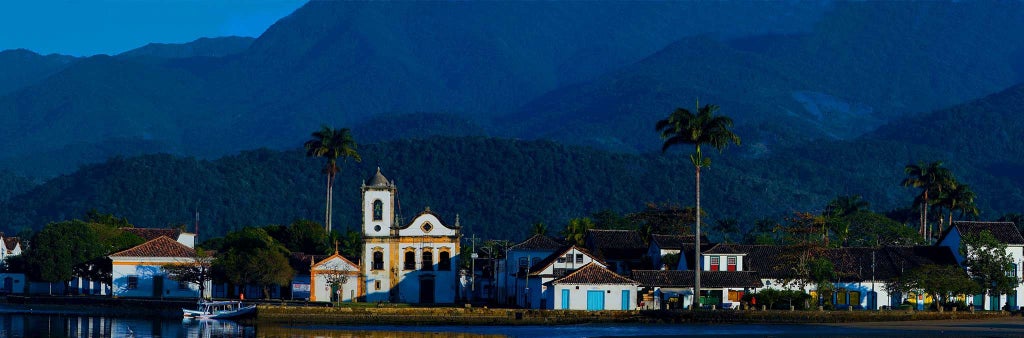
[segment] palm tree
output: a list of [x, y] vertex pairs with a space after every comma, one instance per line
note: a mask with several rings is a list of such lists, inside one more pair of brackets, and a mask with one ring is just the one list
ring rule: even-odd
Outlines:
[[321, 157], [326, 158], [327, 162], [322, 171], [326, 176], [327, 180], [326, 184], [327, 188], [326, 198], [325, 225], [326, 231], [330, 234], [332, 226], [333, 181], [340, 169], [337, 163], [337, 159], [353, 158], [356, 162], [361, 161], [361, 157], [356, 150], [356, 144], [352, 137], [348, 128], [334, 129], [325, 125], [319, 130], [311, 134], [312, 138], [304, 143], [307, 157]]
[[535, 235], [544, 235], [546, 236], [548, 231], [547, 227], [544, 223], [540, 222], [536, 223], [534, 223], [533, 226], [532, 233]]
[[868, 211], [870, 204], [866, 201], [864, 201], [860, 195], [848, 195], [846, 196], [840, 196], [830, 202], [826, 207], [826, 216], [833, 217], [841, 217], [851, 215], [858, 212], [864, 211]]
[[908, 187], [921, 188], [921, 193], [915, 198], [915, 202], [921, 206], [921, 223], [919, 231], [926, 241], [930, 238], [929, 229], [927, 225], [927, 210], [931, 202], [930, 197], [933, 196], [937, 197], [950, 186], [955, 185], [952, 173], [946, 168], [942, 167], [942, 162], [937, 161], [926, 165], [922, 162], [915, 164], [908, 164], [904, 171], [907, 176], [901, 183], [902, 186]]
[[[680, 145], [691, 145], [695, 146], [695, 152], [689, 157], [695, 169], [695, 180], [696, 210], [701, 210], [700, 201], [700, 178], [701, 168], [709, 166], [711, 162], [710, 158], [704, 156], [701, 149], [701, 145], [708, 145], [716, 149], [720, 152], [731, 143], [740, 144], [740, 138], [730, 130], [733, 124], [732, 118], [724, 116], [715, 116], [718, 106], [709, 104], [701, 107], [698, 100], [695, 114], [684, 108], [677, 108], [665, 119], [657, 122], [656, 129], [664, 141], [662, 149], [663, 153], [673, 146]], [[695, 261], [699, 265], [701, 261], [700, 239], [701, 219], [698, 214], [696, 218], [695, 234]], [[694, 272], [695, 279], [694, 290], [693, 309], [698, 309], [700, 305], [700, 266]]]
[[590, 218], [575, 218], [570, 220], [565, 229], [563, 229], [562, 234], [568, 244], [580, 246], [580, 247], [584, 246], [587, 233], [587, 230], [594, 228], [594, 224]]
[[949, 221], [948, 226], [952, 225], [954, 211], [959, 211], [961, 216], [967, 215], [976, 216], [980, 213], [974, 201], [976, 196], [967, 184], [957, 184], [944, 195], [945, 204], [949, 211]]

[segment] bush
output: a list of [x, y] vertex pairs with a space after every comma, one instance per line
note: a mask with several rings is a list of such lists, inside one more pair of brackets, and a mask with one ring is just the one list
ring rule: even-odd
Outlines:
[[788, 310], [790, 305], [794, 306], [796, 309], [803, 310], [807, 302], [811, 297], [810, 295], [800, 291], [788, 290], [783, 290], [767, 289], [757, 293], [746, 293], [741, 300], [746, 303], [751, 304], [756, 296], [757, 302], [757, 306], [765, 305], [771, 309]]
[[948, 302], [943, 302], [941, 305], [945, 311], [952, 311], [954, 306], [955, 308], [956, 306], [957, 311], [964, 311], [968, 310], [968, 305], [963, 301], [946, 301]]

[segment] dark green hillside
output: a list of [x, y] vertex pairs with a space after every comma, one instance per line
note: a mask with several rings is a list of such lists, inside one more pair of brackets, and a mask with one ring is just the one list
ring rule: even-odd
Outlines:
[[522, 135], [626, 151], [651, 151], [658, 145], [637, 136], [649, 133], [651, 121], [662, 117], [676, 107], [692, 107], [696, 98], [722, 106], [722, 112], [733, 117], [754, 154], [803, 143], [809, 139], [852, 139], [905, 114], [938, 109], [990, 94], [1024, 80], [1024, 2], [841, 2], [808, 34], [773, 34], [733, 39], [685, 38], [639, 62], [589, 82], [552, 91], [502, 119]]
[[24, 49], [0, 51], [0, 87], [0, 97], [16, 90], [36, 83], [72, 64], [77, 58], [70, 56], [54, 54], [44, 56]]
[[140, 138], [172, 145], [172, 151], [191, 150], [181, 145], [201, 131], [195, 130], [199, 125], [216, 122], [211, 112], [216, 111], [211, 105], [196, 106], [193, 101], [202, 96], [206, 89], [196, 77], [185, 71], [102, 56], [97, 56], [79, 60], [76, 64], [50, 77], [43, 83], [22, 89], [18, 93], [0, 100], [0, 149], [5, 149], [3, 157], [18, 157], [36, 153], [60, 149], [66, 146], [108, 142], [117, 139]]
[[247, 49], [255, 39], [248, 37], [228, 36], [230, 37], [205, 38], [201, 38], [191, 42], [178, 44], [158, 43], [151, 43], [141, 47], [127, 51], [117, 55], [120, 58], [142, 58], [165, 59], [185, 58], [194, 57], [220, 57], [240, 53]]
[[35, 185], [30, 179], [20, 176], [6, 170], [0, 170], [0, 204], [12, 197], [26, 192]]
[[375, 116], [353, 128], [354, 137], [362, 143], [372, 143], [402, 139], [421, 139], [433, 136], [487, 136], [488, 132], [482, 127], [465, 118], [453, 114], [437, 113], [413, 113], [409, 114], [384, 114]]
[[[387, 177], [397, 182], [403, 214], [407, 220], [428, 206], [450, 222], [457, 212], [467, 230], [487, 237], [522, 238], [532, 223], [540, 221], [558, 226], [570, 218], [586, 216], [600, 210], [633, 211], [642, 209], [645, 202], [688, 201], [693, 183], [682, 157], [621, 155], [539, 141], [526, 142], [484, 138], [433, 138], [415, 141], [399, 141], [360, 147], [363, 163], [345, 163], [336, 186], [336, 219], [342, 227], [356, 227], [360, 184], [379, 164]], [[58, 177], [0, 206], [7, 228], [40, 227], [51, 221], [78, 217], [91, 208], [124, 216], [140, 226], [161, 226], [191, 222], [194, 209], [199, 206], [201, 223], [215, 228], [208, 231], [218, 234], [247, 225], [284, 224], [297, 218], [322, 219], [323, 185], [319, 161], [303, 157], [301, 153], [260, 150], [210, 161], [159, 155], [114, 159], [102, 164], [87, 166], [70, 175]], [[760, 178], [723, 166], [716, 166], [705, 174], [707, 209], [714, 217], [739, 217], [744, 215], [778, 213], [827, 200], [828, 197]]]
[[[540, 94], [567, 84], [580, 82], [641, 59], [680, 37], [703, 33], [726, 37], [745, 36], [755, 32], [790, 33], [807, 31], [827, 7], [826, 3], [726, 2], [660, 2], [594, 4], [571, 2], [367, 2], [313, 1], [275, 24], [238, 55], [246, 41], [224, 45], [222, 39], [201, 39], [185, 45], [150, 45], [112, 58], [92, 57], [48, 78], [39, 74], [36, 86], [19, 89], [0, 99], [0, 149], [17, 151], [0, 153], [0, 161], [15, 165], [19, 173], [34, 170], [17, 159], [34, 154], [49, 153], [96, 144], [115, 144], [120, 139], [140, 139], [160, 143], [171, 153], [212, 158], [246, 149], [265, 147], [285, 150], [301, 142], [309, 132], [322, 124], [356, 126], [379, 114], [392, 115], [419, 112], [448, 112], [476, 122], [511, 111]], [[66, 154], [73, 158], [89, 157], [82, 154]], [[75, 168], [74, 164], [62, 168], [65, 173]]]

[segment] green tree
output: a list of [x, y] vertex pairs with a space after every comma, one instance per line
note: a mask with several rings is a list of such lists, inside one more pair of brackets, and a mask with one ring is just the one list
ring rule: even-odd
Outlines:
[[[664, 140], [662, 149], [663, 153], [673, 146], [680, 145], [692, 145], [696, 148], [690, 158], [695, 170], [695, 181], [696, 211], [701, 210], [700, 195], [700, 186], [701, 168], [710, 166], [711, 158], [703, 156], [701, 145], [707, 145], [721, 151], [731, 143], [738, 145], [741, 143], [740, 137], [731, 131], [733, 124], [732, 119], [726, 116], [715, 116], [718, 106], [709, 104], [701, 107], [698, 101], [695, 114], [684, 108], [678, 108], [665, 119], [657, 122], [656, 129]], [[696, 218], [695, 235], [696, 240], [695, 261], [700, 263], [701, 218], [699, 214]], [[698, 268], [695, 272], [694, 295], [700, 295], [700, 271]], [[700, 308], [699, 297], [694, 297], [694, 309]]]
[[162, 270], [166, 272], [169, 279], [181, 282], [198, 285], [200, 299], [204, 298], [206, 287], [206, 283], [212, 279], [212, 263], [214, 257], [204, 250], [196, 248], [194, 255], [179, 262], [161, 265]]
[[776, 221], [770, 218], [762, 218], [754, 222], [754, 228], [744, 234], [743, 238], [743, 242], [747, 244], [768, 245], [781, 245], [781, 233], [778, 231], [779, 225]]
[[683, 234], [692, 231], [690, 225], [695, 223], [694, 211], [693, 207], [680, 208], [679, 206], [666, 204], [659, 205], [654, 203], [648, 203], [642, 211], [630, 214], [625, 217], [628, 222], [642, 226], [650, 226], [650, 233], [667, 235], [674, 234]]
[[949, 265], [938, 265], [930, 264], [918, 267], [901, 277], [900, 282], [907, 284], [899, 288], [910, 290], [918, 290], [931, 295], [935, 298], [936, 302], [932, 304], [936, 306], [949, 300], [951, 296], [959, 294], [972, 294], [978, 291], [978, 286], [968, 276], [963, 269], [957, 266]]
[[340, 252], [341, 254], [350, 259], [360, 259], [362, 252], [362, 234], [360, 231], [348, 229], [340, 238], [339, 241], [341, 245]]
[[548, 230], [546, 225], [542, 222], [538, 222], [533, 224], [531, 234], [534, 235], [547, 235]]
[[985, 290], [989, 295], [998, 295], [1012, 292], [1020, 282], [1016, 276], [1010, 276], [1007, 272], [1015, 266], [1012, 256], [1006, 251], [1007, 245], [994, 237], [987, 229], [975, 235], [964, 236], [961, 241], [960, 253], [964, 257], [963, 266], [967, 268], [967, 272], [981, 290]]
[[336, 129], [326, 126], [322, 126], [320, 130], [312, 133], [312, 138], [304, 143], [304, 147], [306, 151], [306, 156], [311, 157], [322, 157], [326, 159], [326, 164], [323, 170], [327, 180], [326, 184], [327, 188], [326, 199], [325, 226], [328, 233], [332, 231], [332, 217], [333, 187], [334, 177], [341, 171], [337, 162], [339, 158], [343, 160], [347, 158], [351, 158], [358, 162], [362, 160], [356, 149], [357, 145], [352, 137], [349, 128]]
[[891, 219], [883, 215], [868, 211], [860, 211], [840, 218], [840, 220], [848, 224], [850, 233], [859, 235], [848, 237], [847, 245], [855, 247], [907, 246], [923, 244], [923, 240], [913, 228]]
[[225, 238], [222, 244], [226, 250], [219, 251], [216, 259], [212, 265], [214, 276], [236, 285], [257, 285], [262, 287], [265, 299], [269, 297], [271, 285], [286, 285], [294, 275], [294, 271], [288, 261], [288, 250], [268, 234], [264, 229], [252, 227], [246, 227], [241, 230], [229, 233]]
[[732, 243], [731, 237], [739, 232], [739, 221], [733, 218], [728, 218], [724, 219], [720, 219], [715, 222], [717, 230], [721, 234], [722, 242], [727, 243]]
[[870, 206], [868, 202], [864, 201], [860, 195], [847, 195], [845, 196], [840, 196], [828, 203], [826, 207], [825, 215], [833, 217], [841, 217], [863, 211], [868, 211]]
[[931, 240], [930, 230], [927, 224], [927, 212], [930, 205], [932, 197], [936, 197], [944, 191], [948, 187], [952, 185], [954, 181], [952, 173], [946, 168], [942, 167], [942, 162], [937, 161], [926, 165], [922, 162], [915, 164], [909, 164], [905, 166], [904, 171], [907, 176], [901, 183], [902, 186], [908, 187], [912, 187], [921, 189], [921, 193], [915, 198], [915, 203], [921, 207], [921, 224], [919, 232], [925, 240]]
[[296, 220], [289, 225], [284, 231], [284, 238], [283, 243], [291, 252], [301, 252], [311, 254], [326, 254], [331, 252], [329, 245], [329, 237], [327, 232], [324, 227], [317, 223], [309, 220]]
[[942, 200], [948, 211], [948, 221], [947, 226], [951, 226], [953, 221], [953, 215], [956, 210], [960, 213], [960, 217], [969, 216], [977, 216], [980, 212], [975, 203], [976, 195], [967, 184], [956, 184], [942, 196]]
[[562, 234], [567, 242], [581, 247], [585, 245], [585, 241], [587, 230], [594, 228], [594, 224], [590, 218], [575, 218], [570, 220], [565, 228], [563, 229]]
[[59, 282], [66, 284], [75, 276], [75, 267], [95, 260], [109, 254], [97, 235], [88, 224], [79, 220], [74, 220], [48, 224], [32, 238], [33, 245], [24, 253], [26, 257], [27, 275], [30, 280], [54, 283]]
[[822, 280], [832, 278], [830, 274], [824, 273], [832, 269], [826, 269], [822, 260], [828, 247], [827, 238], [823, 233], [825, 231], [824, 218], [810, 213], [796, 213], [787, 219], [787, 224], [780, 229], [784, 234], [783, 241], [785, 246], [780, 259], [788, 264], [784, 266], [791, 271], [791, 279], [785, 280], [785, 284], [794, 283], [800, 286], [812, 284], [822, 286]]

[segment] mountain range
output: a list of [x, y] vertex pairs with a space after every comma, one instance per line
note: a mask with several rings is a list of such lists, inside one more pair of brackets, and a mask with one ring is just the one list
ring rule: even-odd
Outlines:
[[[749, 224], [757, 219], [819, 209], [837, 195], [860, 194], [880, 212], [907, 207], [914, 190], [897, 186], [906, 163], [941, 160], [975, 190], [985, 218], [1024, 210], [1021, 114], [1024, 85], [1024, 2], [819, 2], [657, 2], [592, 4], [568, 2], [511, 3], [311, 2], [279, 21], [258, 38], [224, 37], [176, 45], [152, 44], [115, 56], [70, 57], [17, 50], [0, 52], [0, 80], [0, 212], [13, 230], [80, 215], [92, 208], [129, 217], [140, 224], [161, 225], [187, 221], [196, 207], [206, 210], [202, 222], [216, 225], [218, 233], [245, 225], [290, 222], [294, 217], [317, 218], [321, 197], [317, 165], [294, 150], [320, 125], [350, 127], [365, 151], [363, 164], [347, 164], [339, 187], [354, 187], [379, 164], [408, 191], [407, 207], [462, 212], [473, 232], [492, 237], [518, 236], [530, 221], [554, 224], [602, 210], [634, 212], [648, 202], [676, 203], [692, 199], [692, 172], [682, 151], [654, 154], [661, 145], [652, 125], [675, 108], [713, 103], [734, 120], [744, 143], [716, 156], [705, 190], [712, 219], [735, 218]], [[355, 210], [340, 209], [339, 219], [353, 219]], [[340, 191], [339, 205], [358, 205]]]

